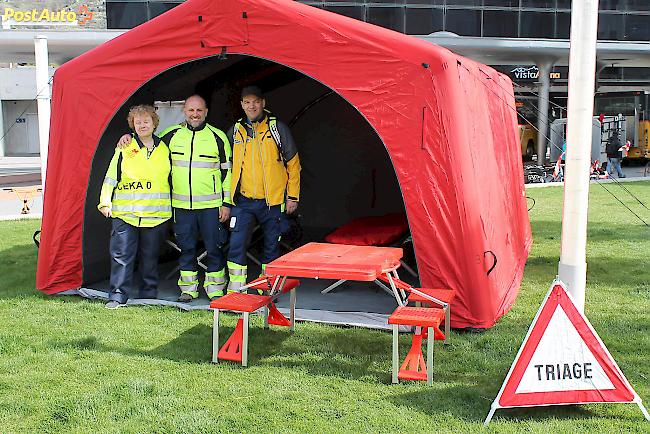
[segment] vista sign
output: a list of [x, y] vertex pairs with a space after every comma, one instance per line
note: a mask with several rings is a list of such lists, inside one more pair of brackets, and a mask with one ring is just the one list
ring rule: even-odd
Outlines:
[[93, 14], [89, 9], [87, 5], [81, 5], [76, 12], [64, 9], [60, 10], [41, 9], [19, 10], [9, 7], [5, 7], [2, 17], [3, 27], [11, 25], [36, 26], [41, 25], [48, 25], [82, 26], [93, 19]]

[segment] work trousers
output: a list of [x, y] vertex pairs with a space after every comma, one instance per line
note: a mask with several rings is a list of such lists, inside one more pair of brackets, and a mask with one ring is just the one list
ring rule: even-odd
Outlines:
[[228, 234], [219, 220], [219, 208], [192, 210], [174, 208], [174, 221], [173, 226], [177, 244], [181, 251], [179, 261], [180, 269], [184, 271], [198, 271], [197, 264], [197, 244], [201, 236], [207, 252], [204, 262], [208, 272], [215, 272], [224, 269], [225, 261], [221, 248], [227, 241]]
[[138, 271], [142, 281], [142, 285], [139, 291], [139, 298], [157, 298], [158, 278], [158, 259], [161, 246], [165, 238], [167, 229], [167, 221], [154, 227], [135, 227], [118, 218], [113, 218], [110, 242], [111, 268], [109, 300], [117, 301], [125, 304], [129, 297], [129, 292], [134, 286], [134, 272], [136, 257], [138, 258]]
[[238, 195], [235, 199], [236, 206], [232, 209], [230, 224], [231, 234], [228, 261], [242, 265], [246, 265], [246, 255], [253, 232], [258, 222], [263, 232], [263, 254], [261, 260], [263, 264], [267, 264], [280, 256], [279, 247], [281, 232], [281, 205], [267, 207], [265, 199], [251, 199]]

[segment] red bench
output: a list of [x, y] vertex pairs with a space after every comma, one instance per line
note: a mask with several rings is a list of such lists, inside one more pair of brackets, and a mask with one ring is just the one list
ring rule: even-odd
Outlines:
[[[427, 381], [427, 385], [432, 385], [433, 379], [434, 347], [434, 339], [443, 335], [439, 328], [444, 318], [444, 310], [437, 308], [399, 306], [389, 318], [388, 323], [392, 325], [393, 332], [392, 355], [392, 383], [397, 384], [400, 380], [408, 380]], [[398, 370], [399, 360], [399, 325], [416, 326], [412, 339], [411, 349]], [[427, 341], [427, 358], [425, 363], [422, 352], [422, 341], [424, 337], [423, 328], [427, 329], [426, 337]]]
[[412, 301], [418, 307], [422, 305], [432, 307], [437, 307], [435, 305], [442, 307], [445, 313], [445, 317], [444, 321], [445, 327], [445, 337], [444, 342], [446, 345], [450, 332], [450, 306], [456, 295], [456, 290], [441, 288], [414, 288], [414, 289], [438, 300], [438, 302], [426, 298], [415, 292], [411, 291], [407, 299], [407, 303]]
[[[240, 362], [245, 368], [248, 364], [248, 343], [249, 317], [251, 313], [264, 307], [264, 325], [267, 329], [270, 324], [289, 327], [292, 332], [295, 328], [295, 289], [300, 283], [295, 279], [287, 279], [280, 291], [275, 284], [275, 278], [260, 278], [258, 282], [254, 281], [248, 286], [252, 288], [266, 290], [270, 287], [276, 289], [276, 293], [269, 295], [262, 295], [233, 292], [210, 302], [210, 308], [214, 310], [212, 363], [218, 363], [218, 359]], [[219, 315], [221, 310], [241, 313], [242, 317], [238, 321], [234, 331], [220, 349], [219, 346]], [[290, 320], [280, 313], [274, 303], [279, 296], [290, 291]]]
[[[424, 304], [425, 306], [434, 307], [438, 306], [444, 310], [445, 314], [445, 337], [444, 341], [446, 345], [450, 332], [450, 306], [456, 295], [456, 290], [444, 288], [415, 288], [408, 284], [398, 279], [393, 279], [393, 282], [398, 290], [409, 293], [406, 301], [415, 303], [417, 308]], [[384, 274], [377, 279], [390, 285], [389, 279]]]

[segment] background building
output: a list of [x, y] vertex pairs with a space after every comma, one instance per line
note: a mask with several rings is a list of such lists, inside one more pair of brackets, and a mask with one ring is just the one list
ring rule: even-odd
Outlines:
[[[521, 123], [530, 122], [540, 131], [535, 151], [544, 152], [549, 122], [566, 116], [566, 108], [571, 0], [393, 0], [315, 1], [307, 0], [303, 3], [422, 38], [489, 65], [510, 76], [515, 84], [518, 111]], [[609, 116], [620, 114], [628, 117], [628, 125], [637, 125], [640, 120], [649, 119], [650, 63], [650, 0], [600, 0], [599, 8], [597, 96], [594, 113]], [[84, 25], [83, 35], [88, 39], [89, 28], [105, 36], [96, 39], [101, 42], [112, 37], [111, 31], [129, 29], [149, 20], [182, 3], [178, 0], [96, 0], [54, 1], [10, 1], [2, 4], [23, 10], [29, 9], [30, 3], [39, 10], [45, 7], [76, 10], [85, 5], [94, 13], [93, 20]], [[16, 113], [21, 105], [6, 92], [5, 80], [8, 75], [2, 75], [3, 87], [0, 91], [3, 111], [4, 130], [17, 122]], [[10, 145], [0, 143], [0, 154], [32, 154], [28, 138], [20, 142], [18, 138], [23, 133], [14, 133]], [[81, 26], [57, 26], [57, 30], [79, 33]], [[636, 129], [627, 136], [635, 143], [641, 140]], [[0, 43], [6, 32], [17, 32], [18, 27], [0, 32]], [[31, 28], [23, 25], [20, 29]]]

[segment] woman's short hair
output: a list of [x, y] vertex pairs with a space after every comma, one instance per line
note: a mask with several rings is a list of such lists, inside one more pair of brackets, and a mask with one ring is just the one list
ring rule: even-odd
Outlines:
[[134, 119], [135, 115], [148, 115], [152, 118], [154, 126], [154, 132], [158, 127], [160, 120], [158, 116], [154, 107], [150, 105], [137, 105], [131, 107], [127, 117], [127, 121], [129, 126], [133, 131], [134, 127]]

